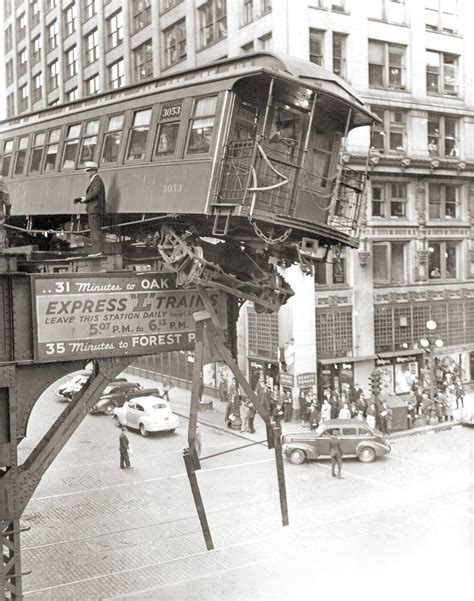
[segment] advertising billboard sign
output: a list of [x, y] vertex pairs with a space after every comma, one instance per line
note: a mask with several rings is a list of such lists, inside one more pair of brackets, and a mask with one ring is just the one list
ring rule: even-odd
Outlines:
[[[143, 355], [178, 350], [193, 350], [195, 340], [195, 324], [192, 313], [205, 309], [197, 290], [176, 289], [175, 273], [123, 273], [117, 274], [83, 274], [33, 275], [33, 289], [35, 361], [60, 361], [129, 355]], [[226, 328], [226, 295], [210, 289], [209, 296], [222, 326]]]

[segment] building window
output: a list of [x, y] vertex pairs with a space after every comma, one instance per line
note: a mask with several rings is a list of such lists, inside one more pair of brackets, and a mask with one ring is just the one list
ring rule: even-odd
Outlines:
[[313, 29], [310, 29], [310, 53], [309, 57], [310, 61], [323, 67], [324, 59], [324, 33], [325, 32]]
[[17, 42], [22, 40], [25, 37], [26, 33], [26, 15], [27, 14], [23, 13], [18, 17], [17, 16], [16, 24], [16, 28]]
[[67, 92], [66, 95], [66, 102], [71, 102], [78, 99], [78, 88], [76, 87]]
[[9, 86], [13, 83], [14, 79], [14, 72], [13, 59], [10, 59], [6, 64], [6, 82], [7, 86]]
[[151, 23], [151, 0], [132, 0], [132, 33], [140, 30]]
[[11, 15], [12, 11], [11, 0], [4, 0], [4, 14], [5, 18], [9, 17]]
[[445, 241], [435, 242], [430, 241], [428, 249], [429, 251], [429, 264], [428, 268], [430, 280], [445, 279], [457, 279], [457, 254], [458, 242]]
[[95, 94], [99, 92], [99, 75], [97, 74], [86, 80], [85, 85], [86, 83], [86, 95], [90, 96]]
[[346, 78], [346, 54], [345, 50], [346, 46], [346, 35], [335, 33], [334, 32], [332, 37], [333, 71], [334, 73], [342, 78]]
[[55, 19], [47, 28], [47, 45], [48, 51], [52, 50], [56, 48], [58, 43], [58, 25]]
[[454, 219], [458, 217], [457, 187], [452, 185], [438, 184], [429, 183], [429, 219]]
[[389, 218], [402, 218], [406, 217], [407, 196], [407, 187], [405, 183], [389, 182], [381, 184], [373, 182], [372, 187], [372, 217]]
[[254, 51], [254, 42], [252, 41], [242, 46], [241, 47], [241, 53], [244, 54], [249, 53]]
[[109, 116], [106, 131], [104, 138], [101, 163], [116, 163], [118, 159], [118, 155], [122, 136], [124, 120], [124, 114]]
[[314, 262], [315, 272], [315, 281], [316, 285], [327, 286], [347, 284], [346, 275], [346, 260], [343, 253], [338, 256], [334, 255], [333, 251], [328, 252], [328, 259], [324, 262]]
[[25, 73], [26, 73], [27, 65], [27, 50], [28, 49], [24, 48], [18, 53], [17, 61], [17, 65], [18, 77], [19, 77]]
[[401, 90], [405, 88], [405, 57], [406, 47], [377, 41], [369, 40], [369, 87], [377, 87]]
[[30, 28], [32, 28], [37, 25], [40, 21], [40, 11], [39, 0], [32, 0], [30, 3]]
[[83, 20], [84, 22], [91, 18], [96, 14], [97, 14], [97, 4], [96, 0], [83, 0], [82, 7], [83, 5]]
[[405, 267], [405, 253], [407, 244], [404, 242], [387, 242], [375, 243], [374, 241], [372, 250], [373, 260], [373, 273], [374, 283], [379, 284], [400, 284], [406, 282]]
[[241, 23], [243, 26], [251, 23], [254, 19], [254, 8], [253, 6], [254, 0], [242, 0], [242, 19]]
[[85, 61], [86, 65], [94, 63], [98, 58], [98, 52], [99, 42], [98, 35], [98, 31], [96, 28], [85, 37], [85, 42], [84, 46], [85, 50]]
[[345, 0], [331, 0], [330, 2], [330, 6], [331, 10], [338, 12], [345, 12]]
[[333, 309], [316, 309], [316, 342], [318, 358], [328, 358], [343, 357], [352, 354], [353, 348], [352, 307], [340, 307]]
[[121, 9], [107, 19], [107, 27], [108, 45], [108, 49], [114, 48], [122, 42], [123, 38], [123, 14]]
[[177, 63], [186, 58], [186, 28], [185, 19], [182, 19], [163, 32], [164, 46], [164, 51], [165, 69]]
[[145, 152], [150, 123], [152, 108], [143, 110], [136, 111], [134, 115], [132, 127], [130, 131], [127, 158], [129, 160], [143, 160], [145, 157]]
[[181, 3], [184, 0], [161, 0], [161, 11], [163, 12], [167, 11]]
[[7, 95], [7, 117], [9, 118], [15, 115], [15, 103], [14, 94], [13, 92]]
[[28, 107], [28, 88], [26, 83], [19, 88], [19, 111], [22, 112], [26, 111]]
[[450, 33], [456, 33], [457, 29], [457, 0], [425, 0], [426, 29], [432, 31], [440, 31]]
[[38, 101], [42, 98], [43, 78], [43, 73], [41, 72], [33, 76], [32, 83], [33, 81], [32, 97], [34, 102]]
[[76, 31], [76, 27], [77, 9], [74, 3], [67, 7], [64, 11], [64, 33], [65, 37], [67, 37]]
[[124, 63], [123, 58], [108, 66], [109, 83], [109, 87], [114, 89], [120, 87], [124, 85]]
[[41, 170], [41, 165], [45, 146], [46, 136], [45, 132], [41, 132], [34, 135], [33, 140], [33, 146], [31, 152], [29, 173], [39, 173]]
[[46, 0], [45, 5], [46, 3], [46, 9], [45, 7], [46, 12], [48, 12], [57, 6], [57, 0]]
[[456, 132], [456, 127], [457, 119], [433, 114], [429, 114], [428, 119], [428, 149], [430, 156], [442, 156], [459, 157], [459, 147]]
[[209, 151], [211, 138], [213, 129], [217, 103], [217, 96], [211, 96], [197, 99], [194, 102], [193, 116], [190, 125], [190, 130], [188, 142], [187, 152], [191, 154], [202, 153], [206, 153]]
[[10, 25], [6, 28], [5, 33], [5, 51], [8, 52], [12, 49], [13, 45], [13, 41], [12, 26]]
[[225, 38], [227, 35], [227, 25], [226, 4], [226, 0], [209, 0], [198, 9], [200, 36], [200, 47], [204, 48], [215, 42]]
[[45, 162], [44, 166], [43, 171], [47, 172], [52, 171], [56, 169], [56, 164], [58, 153], [59, 144], [59, 140], [61, 135], [61, 129], [56, 129], [50, 131], [48, 135], [48, 142], [46, 147], [45, 156]]
[[153, 64], [152, 41], [149, 40], [133, 50], [134, 70], [134, 80], [138, 81], [149, 78], [153, 76]]
[[54, 90], [58, 88], [59, 82], [59, 70], [58, 61], [56, 60], [48, 65], [48, 91]]
[[65, 79], [68, 79], [72, 77], [77, 74], [77, 48], [78, 47], [74, 46], [65, 52]]
[[371, 137], [371, 148], [380, 152], [404, 152], [406, 145], [406, 115], [405, 111], [376, 109], [372, 108], [373, 112], [382, 120], [382, 123], [377, 123], [373, 125]]
[[22, 175], [24, 172], [29, 136], [24, 136], [19, 139], [15, 156], [14, 175]]
[[456, 55], [431, 51], [426, 51], [426, 77], [427, 93], [454, 96], [458, 96], [457, 75], [457, 62], [458, 58]]
[[405, 23], [405, 0], [372, 0], [369, 3], [369, 18], [399, 24]]
[[79, 159], [77, 167], [79, 168], [83, 167], [86, 161], [93, 161], [97, 144], [100, 120], [92, 120], [84, 123], [82, 129], [82, 133], [80, 145]]
[[258, 48], [262, 50], [265, 50], [270, 51], [272, 48], [272, 33], [268, 33], [258, 38]]
[[32, 62], [33, 65], [37, 64], [41, 59], [41, 49], [42, 47], [41, 36], [39, 35], [32, 40], [31, 46], [32, 54], [31, 58]]

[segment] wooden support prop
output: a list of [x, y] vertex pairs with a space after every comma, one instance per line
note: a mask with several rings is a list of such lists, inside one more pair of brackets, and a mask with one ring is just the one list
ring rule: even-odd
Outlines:
[[274, 448], [278, 483], [279, 490], [280, 506], [283, 526], [288, 526], [289, 524], [288, 507], [286, 491], [286, 486], [284, 469], [281, 440], [281, 427], [278, 422], [273, 425]]
[[208, 523], [206, 514], [194, 468], [191, 450], [190, 448], [183, 450], [183, 455], [187, 473], [191, 488], [195, 504], [203, 533], [207, 550], [213, 550], [214, 546]]

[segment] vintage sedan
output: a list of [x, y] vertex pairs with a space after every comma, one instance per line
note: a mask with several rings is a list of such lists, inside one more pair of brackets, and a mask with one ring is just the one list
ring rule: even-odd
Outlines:
[[114, 381], [106, 386], [99, 399], [95, 404], [90, 411], [91, 414], [99, 414], [112, 415], [114, 408], [123, 406], [125, 402], [139, 395], [144, 396], [156, 395], [160, 396], [159, 390], [155, 388], [153, 389], [142, 389], [140, 383], [124, 381]]
[[66, 382], [62, 384], [56, 389], [55, 394], [60, 400], [70, 400], [71, 391], [79, 390], [85, 383], [89, 378], [92, 372], [85, 370], [76, 373], [69, 377]]
[[339, 437], [344, 457], [356, 457], [362, 462], [373, 462], [376, 458], [391, 452], [391, 447], [386, 438], [381, 432], [371, 429], [365, 422], [358, 419], [333, 419], [323, 422], [315, 431], [290, 433], [282, 436], [283, 451], [291, 463], [300, 464], [308, 460], [330, 456], [329, 441], [332, 434]]
[[176, 428], [180, 427], [180, 423], [179, 419], [172, 411], [169, 403], [156, 396], [146, 396], [133, 398], [124, 403], [123, 407], [114, 408], [113, 417], [115, 424], [119, 427], [124, 425], [130, 428], [138, 429], [143, 436], [147, 436], [152, 432], [159, 432], [163, 431], [174, 432]]

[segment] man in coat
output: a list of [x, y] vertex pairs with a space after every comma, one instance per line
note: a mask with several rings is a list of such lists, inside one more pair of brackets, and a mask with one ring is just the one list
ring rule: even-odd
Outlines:
[[89, 184], [87, 188], [85, 196], [75, 199], [74, 201], [82, 204], [86, 204], [92, 247], [92, 254], [101, 254], [104, 250], [104, 234], [102, 230], [103, 220], [106, 210], [105, 187], [103, 181], [98, 173], [98, 165], [94, 162], [89, 161], [85, 163], [84, 171], [89, 177]]
[[129, 440], [126, 434], [126, 427], [122, 426], [120, 435], [119, 440], [120, 462], [120, 469], [129, 469], [131, 468], [129, 456]]
[[331, 459], [332, 475], [334, 477], [336, 477], [336, 473], [335, 468], [337, 463], [338, 472], [337, 475], [338, 478], [342, 478], [341, 474], [342, 462], [342, 448], [341, 443], [337, 435], [333, 432], [330, 436], [329, 443], [329, 447]]

